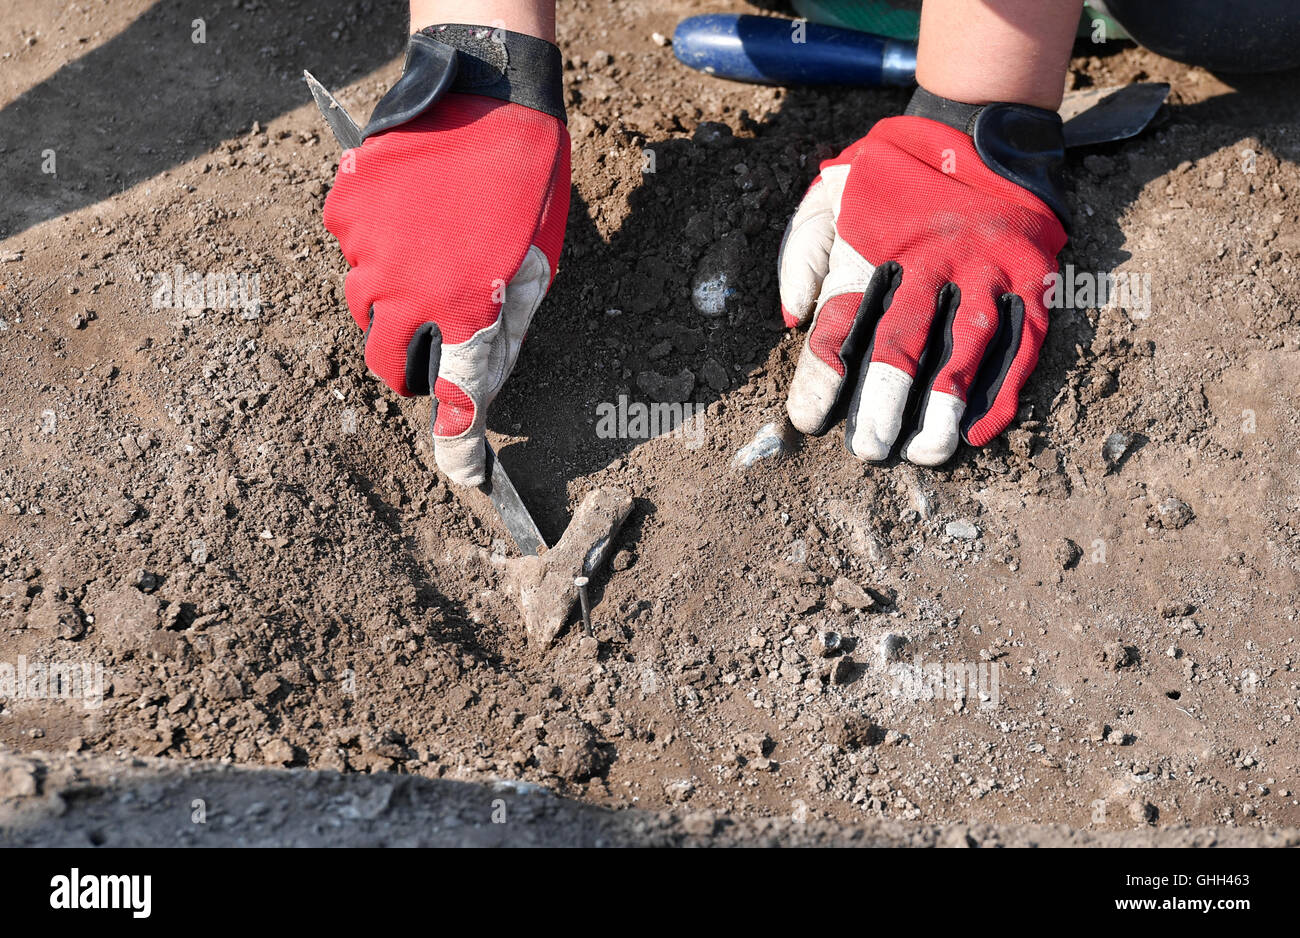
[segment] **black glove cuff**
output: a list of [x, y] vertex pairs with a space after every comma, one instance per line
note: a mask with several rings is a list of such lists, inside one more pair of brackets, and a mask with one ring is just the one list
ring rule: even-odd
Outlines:
[[447, 92], [462, 93], [492, 97], [526, 106], [567, 122], [562, 83], [563, 59], [557, 46], [540, 38], [493, 27], [456, 24], [432, 25], [411, 36], [402, 76], [379, 102], [363, 132], [363, 138], [394, 128], [423, 113]]
[[1067, 230], [1071, 227], [1071, 218], [1064, 194], [1063, 175], [1065, 152], [1061, 117], [1055, 112], [1027, 105], [1008, 103], [971, 105], [940, 97], [918, 87], [904, 113], [937, 121], [970, 135], [981, 158], [990, 169], [1037, 196], [1050, 207]]

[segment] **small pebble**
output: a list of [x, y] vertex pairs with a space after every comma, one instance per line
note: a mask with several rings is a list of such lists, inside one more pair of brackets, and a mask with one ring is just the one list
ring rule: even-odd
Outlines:
[[822, 657], [831, 657], [842, 648], [843, 641], [840, 633], [829, 630], [824, 630], [818, 634], [815, 644], [816, 653]]
[[1133, 441], [1132, 436], [1125, 432], [1117, 431], [1110, 434], [1103, 443], [1102, 454], [1107, 473], [1115, 470], [1123, 459], [1130, 451]]
[[900, 660], [909, 641], [907, 637], [896, 633], [888, 633], [881, 639], [880, 648], [880, 654], [883, 661], [895, 661]]
[[757, 431], [753, 439], [736, 453], [731, 462], [732, 468], [747, 468], [762, 460], [783, 455], [790, 451], [792, 429], [786, 421], [765, 424]]

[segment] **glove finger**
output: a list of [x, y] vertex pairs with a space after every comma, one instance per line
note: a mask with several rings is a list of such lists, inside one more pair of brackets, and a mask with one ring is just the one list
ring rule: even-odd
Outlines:
[[847, 449], [858, 458], [869, 461], [880, 461], [887, 458], [900, 435], [907, 415], [911, 390], [935, 320], [941, 283], [935, 284], [931, 279], [902, 272], [901, 279], [873, 332], [867, 367], [863, 371], [849, 405], [845, 434]]
[[870, 344], [872, 332], [897, 279], [898, 265], [887, 264], [877, 268], [843, 239], [837, 237], [833, 243], [813, 325], [805, 342], [788, 395], [787, 408], [792, 424], [803, 433], [821, 436], [839, 419], [847, 389], [852, 388], [860, 364]]
[[[823, 175], [819, 175], [812, 183], [796, 211], [787, 224], [778, 255], [778, 277], [782, 316], [787, 327], [804, 326], [812, 315], [829, 266], [830, 255], [835, 238], [835, 222], [830, 187]], [[840, 177], [849, 170], [847, 166], [833, 168]]]
[[515, 364], [525, 333], [551, 282], [551, 269], [547, 255], [538, 246], [531, 246], [514, 277], [503, 289], [500, 314], [496, 322], [458, 344], [441, 344], [434, 391], [436, 412], [433, 419], [435, 459], [440, 469], [456, 484], [477, 486], [485, 480], [485, 430], [488, 411]]
[[987, 348], [997, 331], [999, 319], [995, 294], [987, 291], [961, 290], [950, 286], [946, 314], [943, 300], [927, 352], [928, 361], [923, 366], [924, 382], [918, 378], [918, 385], [927, 389], [915, 409], [920, 426], [903, 447], [903, 457], [917, 465], [934, 466], [943, 463], [954, 454], [960, 442], [960, 422], [965, 410], [969, 390], [979, 370]]
[[827, 297], [824, 281], [834, 264], [835, 223], [839, 215], [842, 198], [853, 160], [861, 145], [861, 140], [834, 158], [824, 161], [785, 231], [778, 257], [778, 279], [783, 318], [787, 327], [803, 326]]
[[408, 353], [412, 346], [421, 344], [415, 335], [425, 324], [424, 316], [401, 315], [392, 308], [390, 301], [381, 300], [370, 304], [365, 346], [365, 360], [368, 368], [400, 396], [411, 396], [417, 393], [427, 393], [425, 373], [415, 376], [418, 383], [413, 388], [408, 385]]
[[338, 241], [342, 252], [349, 267], [356, 267], [358, 260], [355, 249], [355, 242], [348, 236], [355, 214], [351, 209], [350, 201], [354, 198], [355, 181], [357, 177], [354, 171], [345, 171], [344, 166], [355, 167], [355, 159], [360, 149], [344, 150], [340, 158], [339, 170], [325, 200], [322, 213], [323, 225]]
[[794, 427], [803, 433], [816, 436], [824, 434], [834, 422], [833, 415], [843, 391], [848, 370], [840, 352], [863, 307], [863, 294], [845, 293], [832, 298], [821, 308], [805, 340], [787, 396], [787, 412]]
[[989, 346], [968, 397], [968, 405], [962, 429], [966, 441], [973, 446], [983, 446], [1004, 431], [1016, 416], [1021, 392], [1037, 364], [1040, 349], [1046, 336], [1048, 317], [1037, 292], [1031, 288], [1018, 294], [1004, 294], [998, 301], [999, 327]]
[[439, 375], [434, 384], [435, 408], [433, 415], [434, 453], [437, 466], [453, 483], [466, 486], [481, 485], [485, 480], [486, 458], [485, 415], [479, 420], [480, 412], [484, 412], [486, 407], [480, 408], [461, 387]]

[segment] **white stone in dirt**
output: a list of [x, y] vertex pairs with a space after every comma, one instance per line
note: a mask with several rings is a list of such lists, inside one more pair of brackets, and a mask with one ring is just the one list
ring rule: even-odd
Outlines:
[[664, 784], [664, 793], [671, 803], [681, 803], [689, 799], [695, 793], [695, 785], [690, 779], [676, 779]]
[[722, 318], [736, 301], [741, 273], [748, 258], [748, 242], [743, 232], [733, 231], [722, 238], [706, 251], [697, 268], [692, 285], [692, 303], [699, 312], [709, 318]]
[[974, 540], [980, 536], [980, 529], [974, 524], [968, 521], [959, 519], [948, 523], [945, 527], [945, 533], [950, 537], [963, 540]]
[[719, 272], [701, 278], [696, 282], [692, 294], [693, 303], [700, 312], [712, 318], [719, 318], [726, 312], [726, 300], [734, 291], [725, 272]]
[[732, 469], [745, 469], [760, 461], [788, 453], [792, 447], [793, 439], [793, 428], [786, 419], [776, 422], [767, 423], [760, 427], [751, 441], [736, 452], [731, 462]]
[[1102, 454], [1107, 472], [1113, 471], [1128, 452], [1132, 445], [1133, 439], [1129, 433], [1117, 431], [1110, 434], [1106, 439], [1103, 445]]

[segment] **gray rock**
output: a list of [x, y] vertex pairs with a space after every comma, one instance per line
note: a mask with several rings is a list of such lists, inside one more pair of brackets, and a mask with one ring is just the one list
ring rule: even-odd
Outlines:
[[27, 617], [27, 627], [49, 632], [58, 638], [68, 640], [77, 640], [85, 634], [85, 624], [79, 610], [71, 604], [62, 600], [51, 597], [32, 608]]
[[1105, 441], [1102, 448], [1102, 458], [1108, 473], [1117, 469], [1120, 463], [1129, 452], [1134, 441], [1131, 435], [1122, 431], [1117, 431], [1110, 434]]
[[1065, 538], [1057, 543], [1054, 553], [1054, 558], [1063, 569], [1071, 569], [1076, 566], [1082, 555], [1082, 550], [1078, 544], [1069, 538]]
[[707, 250], [698, 264], [692, 284], [692, 303], [701, 314], [710, 318], [720, 318], [726, 315], [735, 303], [739, 293], [738, 289], [748, 250], [748, 243], [743, 232], [735, 231], [723, 237]]
[[636, 382], [638, 387], [654, 401], [665, 403], [684, 403], [690, 401], [696, 380], [695, 374], [688, 369], [683, 369], [675, 375], [667, 376], [651, 371], [642, 372], [637, 375]]
[[731, 462], [732, 468], [739, 469], [747, 468], [762, 460], [782, 456], [792, 449], [794, 429], [785, 419], [781, 421], [765, 424], [757, 431], [753, 439], [736, 453]]
[[728, 125], [722, 123], [710, 121], [703, 121], [697, 127], [692, 138], [694, 142], [706, 148], [717, 149], [731, 145], [735, 140], [732, 130]]
[[869, 592], [855, 582], [844, 577], [839, 577], [832, 584], [831, 590], [833, 597], [846, 606], [853, 609], [870, 610], [877, 606], [877, 601]]
[[679, 804], [689, 799], [695, 793], [695, 784], [689, 779], [678, 779], [669, 781], [664, 784], [664, 792], [670, 803]]
[[980, 535], [980, 529], [974, 524], [965, 520], [960, 519], [948, 523], [945, 527], [945, 533], [950, 537], [963, 540], [972, 540], [977, 539]]
[[830, 630], [823, 630], [818, 635], [814, 645], [816, 653], [822, 657], [831, 657], [843, 647], [843, 640], [840, 633]]
[[572, 781], [584, 781], [603, 771], [607, 765], [607, 758], [600, 748], [600, 740], [595, 730], [584, 721], [568, 719], [547, 725], [545, 744], [534, 748], [534, 755], [541, 771]]
[[906, 636], [895, 633], [888, 633], [881, 639], [880, 648], [880, 656], [883, 662], [897, 661], [902, 659], [909, 641]]
[[708, 358], [701, 369], [701, 375], [708, 386], [714, 390], [719, 391], [724, 390], [728, 384], [728, 378], [727, 373], [723, 365], [713, 358]]
[[1164, 499], [1158, 506], [1158, 521], [1162, 527], [1173, 529], [1182, 529], [1194, 519], [1195, 515], [1191, 507], [1181, 500], [1171, 496]]

